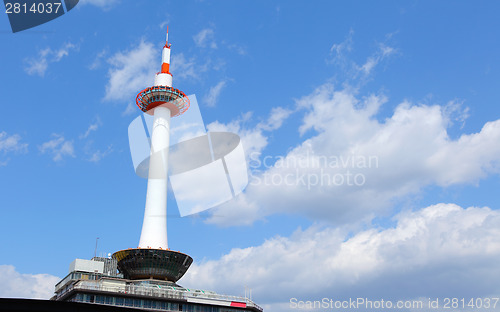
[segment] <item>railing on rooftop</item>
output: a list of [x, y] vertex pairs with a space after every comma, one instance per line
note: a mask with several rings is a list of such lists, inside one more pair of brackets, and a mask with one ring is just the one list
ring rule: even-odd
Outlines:
[[264, 310], [248, 298], [218, 294], [212, 292], [177, 290], [168, 289], [151, 286], [128, 285], [123, 287], [109, 287], [101, 285], [98, 281], [81, 280], [81, 281], [74, 283], [60, 292], [56, 294], [56, 300], [62, 297], [66, 294], [74, 290], [90, 290], [103, 292], [127, 294], [128, 295], [137, 295], [155, 298], [176, 299], [182, 299], [195, 298], [213, 300], [235, 301], [246, 303], [248, 307], [254, 307], [260, 311]]

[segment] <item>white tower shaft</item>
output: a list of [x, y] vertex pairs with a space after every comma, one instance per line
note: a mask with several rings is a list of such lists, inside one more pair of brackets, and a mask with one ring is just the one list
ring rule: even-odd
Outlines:
[[169, 109], [162, 106], [154, 108], [154, 120], [151, 138], [151, 146], [149, 170], [145, 211], [143, 224], [139, 246], [141, 248], [157, 248], [168, 249], [167, 232], [167, 190], [169, 138], [171, 113]]

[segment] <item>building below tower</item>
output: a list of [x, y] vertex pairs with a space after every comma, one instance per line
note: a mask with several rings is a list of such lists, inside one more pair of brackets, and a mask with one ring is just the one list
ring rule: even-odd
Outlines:
[[223, 295], [210, 291], [195, 289], [188, 289], [168, 280], [146, 279], [128, 279], [117, 273], [118, 266], [115, 259], [99, 257], [95, 257], [90, 260], [77, 259], [70, 264], [70, 273], [55, 286], [55, 296], [51, 300], [92, 304], [141, 309], [147, 311], [177, 311], [200, 312], [236, 312], [249, 311], [260, 312], [264, 310], [249, 298]]

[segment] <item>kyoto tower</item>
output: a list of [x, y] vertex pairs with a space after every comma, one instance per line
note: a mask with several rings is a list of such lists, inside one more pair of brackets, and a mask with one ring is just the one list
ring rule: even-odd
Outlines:
[[117, 259], [119, 271], [123, 273], [125, 278], [132, 279], [157, 279], [175, 282], [183, 276], [193, 261], [191, 257], [182, 253], [168, 249], [167, 232], [167, 191], [170, 118], [181, 115], [189, 108], [190, 102], [187, 96], [181, 91], [172, 87], [172, 75], [170, 71], [170, 49], [171, 45], [168, 41], [168, 26], [167, 29], [166, 42], [163, 48], [161, 71], [155, 74], [154, 85], [139, 92], [136, 98], [136, 103], [143, 112], [154, 116], [151, 137], [148, 182], [144, 218], [140, 240], [138, 248], [122, 250], [113, 254], [113, 258]]

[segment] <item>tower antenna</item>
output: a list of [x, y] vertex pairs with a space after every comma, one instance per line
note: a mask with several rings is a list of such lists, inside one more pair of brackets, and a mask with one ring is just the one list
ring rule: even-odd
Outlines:
[[99, 236], [98, 238], [97, 236], [96, 241], [96, 242], [94, 254], [94, 259], [96, 256], [96, 254], [98, 243]]

